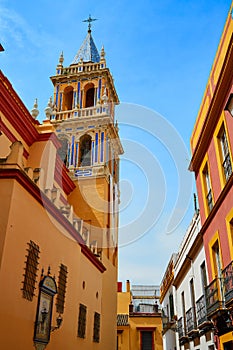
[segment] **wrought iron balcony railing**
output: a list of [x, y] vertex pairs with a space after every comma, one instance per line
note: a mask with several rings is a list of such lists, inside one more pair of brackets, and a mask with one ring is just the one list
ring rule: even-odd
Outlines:
[[183, 323], [183, 318], [181, 317], [178, 321], [178, 332], [179, 338], [181, 338], [185, 336], [186, 334]]
[[223, 308], [223, 304], [222, 285], [222, 281], [219, 277], [215, 279], [206, 287], [206, 301], [207, 315], [208, 317], [215, 313], [218, 310]]
[[226, 306], [228, 306], [231, 301], [232, 303], [233, 299], [233, 260], [222, 272], [223, 277], [224, 293], [224, 297]]
[[188, 333], [192, 331], [197, 329], [196, 315], [196, 311], [194, 307], [191, 307], [186, 313], [186, 317], [187, 331]]
[[203, 295], [197, 300], [196, 304], [197, 318], [198, 326], [208, 321], [207, 314], [206, 304], [205, 300], [205, 296]]

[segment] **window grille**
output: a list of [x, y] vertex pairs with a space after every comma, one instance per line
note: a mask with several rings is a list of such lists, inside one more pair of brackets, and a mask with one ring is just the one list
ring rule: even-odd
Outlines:
[[61, 314], [64, 313], [65, 296], [66, 292], [67, 276], [67, 267], [61, 263], [60, 268], [58, 280], [58, 292], [56, 302], [56, 311]]
[[24, 271], [25, 269], [24, 277], [23, 286], [22, 290], [24, 298], [30, 301], [32, 301], [34, 294], [36, 280], [39, 260], [39, 255], [40, 251], [39, 250], [39, 246], [37, 245], [32, 241], [28, 242], [28, 246], [27, 250], [28, 254], [26, 256], [25, 266]]
[[79, 308], [79, 312], [78, 329], [78, 337], [83, 338], [85, 338], [86, 328], [86, 319], [87, 307], [85, 305], [81, 304], [80, 304]]
[[99, 343], [100, 337], [100, 314], [96, 312], [95, 312], [94, 316], [94, 320], [93, 337], [93, 341]]

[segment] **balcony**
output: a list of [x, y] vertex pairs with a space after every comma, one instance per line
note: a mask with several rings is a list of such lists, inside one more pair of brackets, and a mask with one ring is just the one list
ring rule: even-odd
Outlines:
[[196, 319], [195, 308], [193, 307], [189, 309], [186, 313], [186, 317], [187, 331], [188, 333], [192, 332], [192, 331], [197, 329], [197, 324]]
[[217, 277], [219, 278], [214, 279], [206, 288], [206, 303], [207, 313], [207, 317], [210, 317], [218, 311], [222, 309], [223, 309], [223, 304], [222, 287], [222, 283], [221, 278]]
[[178, 321], [178, 333], [180, 345], [187, 343], [189, 340], [186, 330], [185, 323], [185, 318], [184, 320], [182, 316]]
[[225, 303], [226, 307], [229, 307], [233, 302], [233, 261], [222, 271], [223, 279], [224, 291], [224, 295]]
[[52, 112], [50, 119], [51, 122], [57, 122], [75, 119], [75, 120], [80, 119], [86, 119], [94, 117], [109, 117], [113, 123], [114, 119], [114, 104], [110, 103], [105, 103], [107, 104], [92, 106], [94, 107], [84, 108], [75, 108], [71, 110], [62, 111], [58, 112]]
[[175, 332], [177, 331], [177, 324], [175, 319], [169, 319], [169, 317], [167, 317], [163, 312], [162, 315], [162, 319], [163, 331], [162, 331], [164, 335], [168, 330], [171, 330]]
[[207, 316], [207, 312], [205, 300], [205, 296], [203, 295], [197, 300], [196, 304], [197, 318], [197, 322], [199, 330], [203, 332], [207, 331], [213, 327], [213, 326], [212, 322], [208, 320]]

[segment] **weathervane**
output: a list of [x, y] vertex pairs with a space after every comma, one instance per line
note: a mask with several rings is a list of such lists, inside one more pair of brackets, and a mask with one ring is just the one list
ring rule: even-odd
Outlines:
[[92, 16], [90, 15], [89, 14], [89, 18], [85, 20], [82, 21], [84, 22], [88, 22], [89, 23], [88, 26], [88, 32], [92, 31], [91, 30], [91, 22], [98, 20], [90, 17]]

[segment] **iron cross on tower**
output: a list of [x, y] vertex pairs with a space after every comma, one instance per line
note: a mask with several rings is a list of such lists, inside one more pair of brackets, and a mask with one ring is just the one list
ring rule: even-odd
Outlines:
[[88, 32], [91, 31], [91, 22], [98, 20], [90, 17], [92, 16], [90, 15], [89, 14], [89, 18], [85, 20], [82, 21], [84, 22], [88, 22], [89, 23], [88, 26]]

